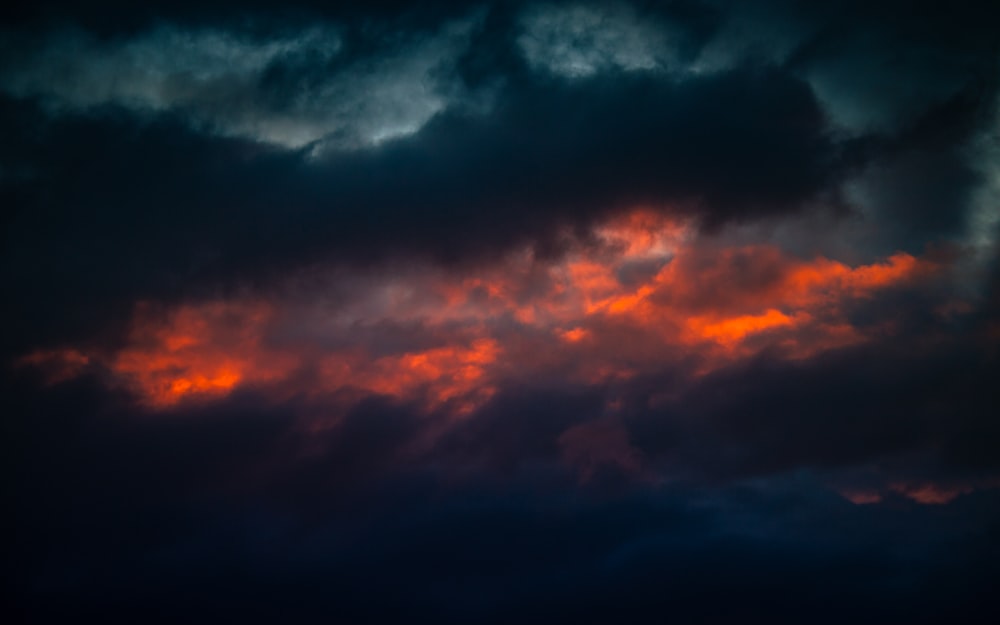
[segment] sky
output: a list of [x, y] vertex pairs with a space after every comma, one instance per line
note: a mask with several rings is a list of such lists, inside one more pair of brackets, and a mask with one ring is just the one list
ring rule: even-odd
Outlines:
[[564, 2], [97, 1], [16, 3], [0, 9], [0, 402], [4, 465], [3, 611], [11, 623], [401, 623], [987, 623], [1000, 576], [1000, 12], [991, 2], [716, 0]]

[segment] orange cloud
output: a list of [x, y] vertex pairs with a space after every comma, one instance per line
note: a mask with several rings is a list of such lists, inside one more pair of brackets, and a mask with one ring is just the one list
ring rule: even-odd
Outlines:
[[321, 386], [330, 390], [347, 387], [356, 388], [378, 394], [400, 397], [412, 397], [423, 391], [433, 409], [458, 399], [456, 413], [467, 413], [490, 398], [496, 390], [486, 379], [486, 368], [497, 360], [500, 350], [496, 341], [489, 339], [478, 339], [469, 346], [448, 346], [384, 357], [372, 360], [364, 358], [345, 358], [342, 354], [325, 357], [321, 364]]
[[881, 488], [853, 489], [838, 489], [839, 494], [857, 505], [880, 503], [892, 493], [923, 505], [944, 505], [950, 503], [959, 497], [981, 490], [1000, 488], [1000, 480], [993, 478], [963, 481], [937, 481], [896, 479], [882, 484]]
[[589, 331], [580, 327], [576, 327], [571, 329], [562, 331], [559, 332], [559, 336], [565, 341], [571, 343], [575, 343], [585, 339], [590, 335]]
[[[793, 326], [797, 320], [774, 309], [770, 309], [762, 314], [754, 315], [743, 315], [719, 319], [713, 319], [709, 316], [690, 317], [687, 321], [687, 325], [697, 337], [718, 342], [724, 345], [732, 345], [741, 341], [748, 335], [774, 328]], [[809, 318], [800, 316], [799, 321]]]
[[57, 349], [53, 350], [37, 350], [19, 359], [16, 364], [20, 366], [26, 366], [38, 369], [44, 373], [49, 384], [56, 384], [79, 376], [91, 362], [90, 357], [76, 349]]
[[892, 490], [918, 503], [929, 505], [940, 505], [949, 503], [961, 495], [972, 493], [976, 489], [970, 485], [944, 485], [927, 482], [921, 483], [908, 483], [899, 482], [889, 485]]
[[867, 505], [876, 504], [882, 502], [883, 497], [878, 491], [870, 490], [866, 490], [844, 489], [839, 491], [840, 495], [855, 505]]
[[[489, 399], [503, 381], [561, 377], [588, 383], [625, 379], [669, 360], [696, 356], [701, 373], [766, 349], [789, 358], [807, 358], [816, 353], [866, 340], [864, 331], [849, 324], [844, 311], [849, 301], [922, 278], [935, 269], [932, 264], [901, 252], [881, 262], [852, 267], [828, 258], [805, 260], [790, 257], [774, 246], [742, 246], [719, 249], [694, 239], [691, 227], [647, 211], [638, 211], [602, 225], [563, 258], [539, 260], [528, 250], [476, 271], [446, 273], [429, 266], [408, 266], [399, 271], [343, 278], [337, 301], [303, 305], [304, 296], [268, 301], [240, 299], [190, 303], [162, 312], [142, 303], [137, 306], [126, 346], [109, 355], [70, 348], [27, 355], [21, 363], [49, 371], [53, 380], [68, 378], [97, 361], [150, 406], [165, 407], [183, 401], [223, 397], [239, 388], [255, 387], [273, 393], [327, 393], [345, 389], [421, 402], [430, 409], [446, 408], [457, 414], [468, 413]], [[278, 328], [293, 328], [296, 341], [290, 341]]]
[[294, 370], [298, 363], [293, 356], [266, 349], [262, 344], [263, 332], [272, 314], [270, 307], [260, 304], [210, 302], [197, 306], [185, 305], [164, 315], [157, 315], [145, 305], [138, 306], [130, 337], [130, 345], [116, 353], [107, 363], [110, 369], [140, 394], [147, 403], [159, 407], [168, 406], [186, 398], [220, 396], [226, 395], [238, 386], [271, 382], [285, 378]]

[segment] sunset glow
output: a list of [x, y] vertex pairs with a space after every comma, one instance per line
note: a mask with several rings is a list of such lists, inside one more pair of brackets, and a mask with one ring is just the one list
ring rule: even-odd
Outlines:
[[[379, 316], [346, 325], [328, 322], [313, 328], [310, 342], [291, 346], [271, 337], [279, 311], [283, 324], [296, 324], [296, 306], [242, 300], [195, 303], [155, 314], [147, 304], [136, 307], [129, 344], [111, 356], [85, 355], [68, 348], [56, 375], [65, 376], [93, 360], [109, 368], [116, 378], [151, 406], [168, 407], [180, 401], [220, 398], [240, 388], [271, 389], [280, 398], [292, 393], [331, 393], [343, 388], [408, 400], [421, 399], [429, 410], [447, 406], [466, 413], [490, 398], [498, 382], [511, 375], [551, 376], [556, 369], [585, 367], [590, 381], [634, 375], [636, 366], [654, 369], [691, 354], [710, 369], [769, 348], [793, 359], [866, 340], [864, 330], [850, 325], [843, 312], [853, 299], [930, 276], [935, 265], [906, 254], [896, 254], [881, 262], [854, 267], [824, 258], [805, 260], [790, 258], [771, 246], [729, 248], [703, 257], [687, 229], [639, 212], [596, 230], [598, 244], [585, 246], [555, 261], [535, 261], [521, 254], [478, 275], [415, 274], [411, 287], [387, 299], [383, 295], [396, 287], [373, 278], [354, 293], [353, 307], [381, 311]], [[352, 332], [375, 323], [413, 327], [431, 343], [424, 349], [387, 350], [351, 340]], [[652, 355], [619, 343], [615, 336], [624, 331], [642, 337], [643, 346], [660, 348]], [[652, 263], [644, 276], [623, 281], [618, 275], [635, 261]], [[28, 364], [61, 359], [58, 354], [26, 356]], [[333, 343], [350, 344], [344, 349], [315, 347]]]

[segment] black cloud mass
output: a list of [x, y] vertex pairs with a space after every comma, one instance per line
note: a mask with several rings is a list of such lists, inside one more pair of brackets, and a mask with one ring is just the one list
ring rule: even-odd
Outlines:
[[695, 0], [615, 2], [109, 2], [17, 2], [0, 9], [0, 371], [5, 471], [4, 622], [471, 623], [988, 623], [1000, 578], [1000, 11], [993, 2], [816, 2]]

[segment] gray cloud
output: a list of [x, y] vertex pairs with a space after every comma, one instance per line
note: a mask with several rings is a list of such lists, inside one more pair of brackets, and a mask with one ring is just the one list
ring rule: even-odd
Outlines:
[[981, 177], [981, 182], [978, 188], [974, 191], [966, 217], [965, 230], [966, 241], [973, 247], [982, 258], [989, 259], [994, 257], [1000, 228], [1000, 99], [998, 99], [993, 112], [994, 123], [983, 130], [971, 143], [969, 147], [970, 157]]
[[883, 32], [871, 31], [849, 37], [833, 51], [826, 51], [807, 63], [804, 74], [836, 127], [852, 136], [873, 133], [895, 133], [913, 123], [931, 108], [944, 102], [959, 92], [971, 78], [967, 70], [968, 60], [960, 51], [951, 52], [917, 46], [888, 46]]
[[615, 69], [625, 71], [662, 71], [670, 69], [677, 63], [677, 53], [666, 26], [654, 18], [641, 15], [628, 4], [609, 4], [549, 5], [532, 6], [521, 17], [522, 30], [516, 39], [520, 50], [532, 68], [571, 78], [583, 78], [599, 72]]
[[444, 24], [432, 35], [420, 38], [401, 35], [373, 42], [374, 52], [357, 56], [346, 49], [343, 29], [329, 24], [257, 39], [234, 30], [206, 29], [186, 30], [164, 25], [129, 37], [101, 40], [81, 31], [51, 32], [35, 44], [21, 38], [0, 73], [0, 89], [17, 97], [38, 97], [55, 113], [77, 112], [114, 104], [141, 115], [176, 112], [216, 135], [250, 139], [294, 149], [319, 141], [334, 147], [360, 147], [413, 133], [462, 94], [452, 75], [454, 64], [467, 45], [475, 17]]

